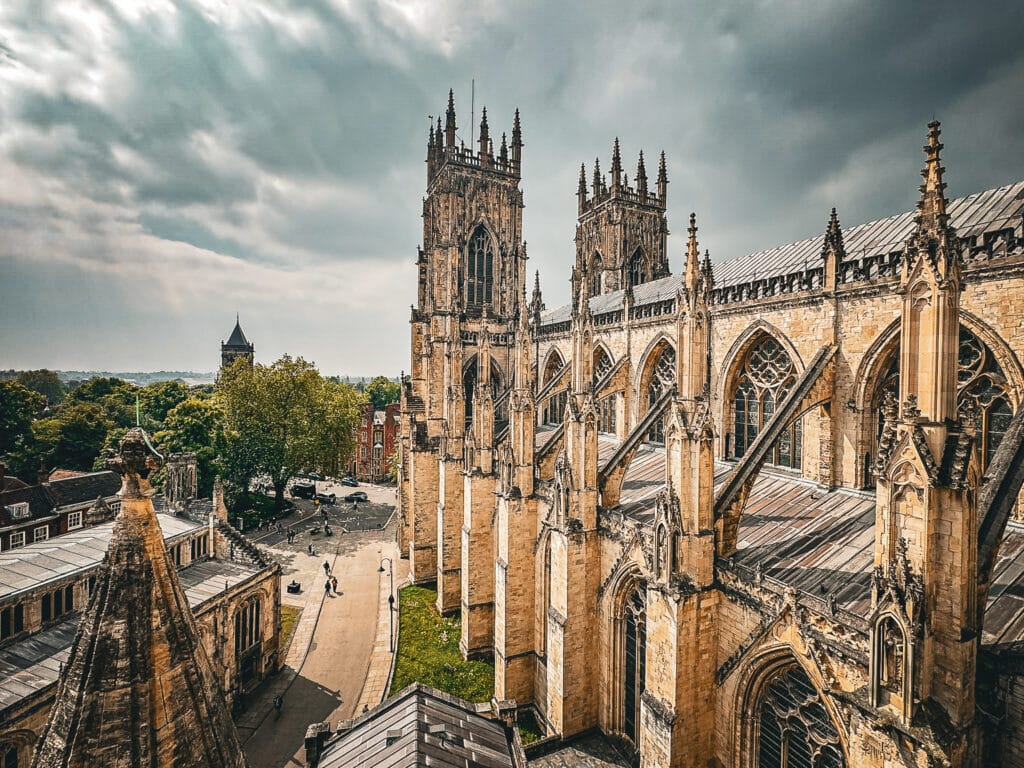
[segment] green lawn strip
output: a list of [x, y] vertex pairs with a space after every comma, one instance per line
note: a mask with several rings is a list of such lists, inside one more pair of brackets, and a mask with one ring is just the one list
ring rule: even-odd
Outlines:
[[282, 604], [280, 609], [281, 617], [280, 647], [283, 661], [283, 657], [287, 652], [292, 637], [303, 609]]
[[441, 617], [435, 609], [436, 591], [410, 585], [400, 591], [400, 632], [396, 666], [390, 693], [394, 694], [413, 682], [420, 682], [472, 702], [488, 702], [494, 694], [494, 670], [492, 665], [485, 662], [463, 660], [459, 649], [460, 617]]

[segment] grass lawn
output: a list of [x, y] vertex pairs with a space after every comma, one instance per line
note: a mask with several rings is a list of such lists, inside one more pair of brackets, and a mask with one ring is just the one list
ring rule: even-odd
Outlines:
[[419, 682], [473, 702], [487, 702], [494, 694], [494, 665], [478, 661], [464, 662], [459, 649], [460, 621], [458, 616], [449, 618], [441, 617], [435, 609], [436, 591], [416, 586], [408, 586], [399, 592], [400, 618], [400, 631], [396, 666], [390, 693], [394, 694], [413, 682]]
[[280, 635], [281, 661], [283, 664], [284, 656], [286, 655], [299, 618], [302, 612], [301, 608], [294, 607], [282, 604], [280, 608], [281, 616], [281, 631]]

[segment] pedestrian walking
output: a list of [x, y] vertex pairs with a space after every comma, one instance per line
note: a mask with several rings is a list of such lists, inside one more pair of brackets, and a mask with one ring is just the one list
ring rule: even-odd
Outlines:
[[332, 586], [330, 578], [325, 581], [325, 595], [329, 595], [331, 591], [331, 586]]
[[334, 594], [338, 594], [338, 581], [336, 577], [331, 577], [331, 583]]
[[330, 566], [329, 562], [325, 560], [323, 564], [324, 572], [325, 570], [325, 575], [329, 576], [330, 574]]
[[307, 552], [309, 555], [313, 555], [313, 544], [309, 543], [307, 547]]

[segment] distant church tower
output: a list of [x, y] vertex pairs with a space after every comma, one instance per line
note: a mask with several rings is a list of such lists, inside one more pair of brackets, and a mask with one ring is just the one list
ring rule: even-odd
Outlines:
[[234, 363], [237, 359], [245, 358], [251, 366], [254, 361], [254, 346], [247, 339], [241, 328], [238, 316], [236, 314], [236, 324], [227, 342], [221, 342], [221, 368], [225, 368]]

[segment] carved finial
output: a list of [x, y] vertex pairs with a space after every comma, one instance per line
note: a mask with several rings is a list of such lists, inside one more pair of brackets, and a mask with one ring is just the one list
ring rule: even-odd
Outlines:
[[480, 126], [479, 149], [479, 153], [482, 157], [488, 155], [490, 146], [490, 141], [486, 107], [483, 107], [482, 112], [482, 116]]
[[822, 252], [823, 258], [828, 258], [830, 253], [835, 255], [837, 259], [841, 261], [845, 253], [843, 235], [835, 207], [833, 206], [826, 229]]
[[684, 283], [690, 291], [696, 291], [700, 277], [700, 256], [697, 238], [697, 230], [696, 217], [695, 213], [691, 212], [689, 220], [687, 252], [684, 270]]
[[622, 180], [621, 176], [622, 172], [619, 138], [616, 137], [613, 144], [613, 150], [610, 173], [611, 173], [612, 188], [617, 189], [621, 186]]
[[503, 131], [502, 135], [499, 153], [499, 157], [500, 161], [503, 166], [507, 165], [508, 161], [508, 149], [507, 144], [506, 135]]
[[123, 476], [120, 496], [125, 499], [139, 499], [148, 497], [154, 493], [149, 484], [149, 474], [163, 465], [163, 457], [153, 448], [141, 427], [129, 429], [120, 442], [118, 454], [106, 461], [107, 468]]
[[601, 193], [601, 176], [599, 163], [599, 159], [595, 158], [594, 168], [592, 180], [592, 193], [595, 198]]
[[667, 194], [667, 187], [668, 181], [667, 177], [665, 153], [663, 150], [660, 154], [658, 176], [657, 183], [658, 195], [663, 204], [665, 202]]
[[448, 105], [446, 113], [445, 134], [445, 143], [446, 147], [450, 148], [455, 146], [455, 140], [457, 127], [456, 124], [456, 117], [453, 90], [450, 88], [449, 95]]
[[636, 175], [637, 191], [641, 196], [646, 197], [648, 193], [648, 181], [644, 161], [644, 155], [642, 149], [639, 154]]

